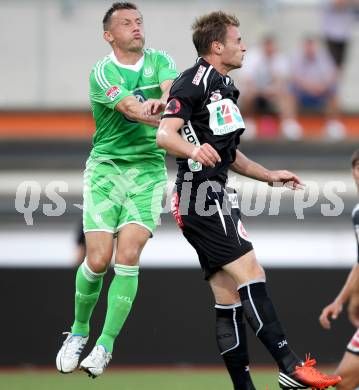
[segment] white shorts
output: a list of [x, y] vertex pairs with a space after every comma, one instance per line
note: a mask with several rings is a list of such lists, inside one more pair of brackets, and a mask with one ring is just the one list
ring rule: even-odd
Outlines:
[[347, 346], [347, 351], [348, 351], [354, 354], [359, 355], [359, 329], [357, 329]]

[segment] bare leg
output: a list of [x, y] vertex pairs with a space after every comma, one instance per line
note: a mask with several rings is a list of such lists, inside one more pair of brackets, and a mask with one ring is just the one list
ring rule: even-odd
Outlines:
[[356, 389], [359, 385], [359, 356], [354, 354], [350, 352], [345, 352], [343, 357], [336, 371], [336, 374], [341, 376], [342, 380], [336, 387], [340, 390], [352, 390]]

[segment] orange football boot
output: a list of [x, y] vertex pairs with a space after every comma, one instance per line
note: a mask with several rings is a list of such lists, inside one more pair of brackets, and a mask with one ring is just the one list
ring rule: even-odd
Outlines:
[[285, 374], [282, 372], [279, 373], [279, 384], [282, 389], [302, 389], [306, 388], [317, 389], [324, 389], [329, 387], [334, 386], [341, 381], [341, 377], [336, 375], [327, 375], [321, 372], [313, 367], [316, 363], [316, 359], [310, 359], [310, 355], [308, 355], [305, 362], [303, 362], [301, 366], [297, 366], [293, 372], [289, 374]]

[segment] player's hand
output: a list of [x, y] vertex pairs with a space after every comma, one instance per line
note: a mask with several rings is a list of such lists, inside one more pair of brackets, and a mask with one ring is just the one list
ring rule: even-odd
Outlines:
[[198, 147], [196, 146], [193, 150], [192, 154], [191, 155], [191, 159], [195, 161], [200, 163], [205, 166], [209, 166], [214, 167], [217, 162], [221, 162], [221, 158], [217, 152], [212, 146], [207, 143], [204, 144]]
[[160, 114], [165, 108], [165, 104], [162, 100], [158, 99], [149, 99], [143, 103], [142, 106], [142, 111], [145, 116], [148, 116]]
[[357, 328], [359, 328], [359, 294], [357, 293], [353, 293], [351, 297], [350, 302], [348, 308], [348, 312], [349, 318], [352, 324]]
[[279, 170], [277, 171], [270, 171], [270, 175], [269, 177], [268, 184], [271, 186], [283, 185], [293, 190], [302, 189], [304, 189], [304, 185], [301, 181], [299, 177], [292, 172], [285, 170]]
[[335, 320], [337, 319], [341, 312], [343, 308], [342, 304], [336, 301], [334, 301], [323, 309], [321, 314], [319, 318], [319, 321], [323, 328], [329, 330], [331, 327], [330, 319]]

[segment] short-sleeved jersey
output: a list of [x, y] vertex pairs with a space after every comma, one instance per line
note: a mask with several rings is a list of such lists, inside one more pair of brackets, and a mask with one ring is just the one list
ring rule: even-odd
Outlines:
[[357, 260], [359, 264], [359, 202], [354, 208], [352, 214], [352, 219], [355, 233], [357, 244]]
[[205, 167], [190, 159], [177, 158], [178, 168], [177, 184], [182, 182], [186, 172], [193, 172], [193, 182], [199, 182], [210, 178], [222, 182], [226, 181], [229, 166], [235, 159], [239, 139], [245, 128], [244, 122], [237, 105], [239, 93], [232, 80], [229, 76], [221, 74], [201, 57], [194, 66], [181, 74], [173, 84], [163, 118], [182, 118], [185, 122], [181, 132], [183, 139], [196, 145], [207, 143], [214, 147], [219, 154], [222, 161], [214, 167]]
[[93, 137], [93, 149], [90, 156], [112, 159], [117, 159], [129, 162], [137, 162], [150, 159], [154, 162], [163, 162], [165, 152], [156, 146], [156, 128], [129, 119], [115, 108], [118, 103], [127, 96], [134, 96], [142, 102], [150, 98], [159, 98], [163, 95], [160, 86], [163, 81], [176, 79], [177, 75], [176, 67], [171, 57], [165, 52], [152, 49], [146, 49], [142, 58], [134, 65], [124, 65], [119, 62], [113, 52], [97, 63], [92, 70], [90, 77], [90, 101], [96, 125], [96, 131]]

